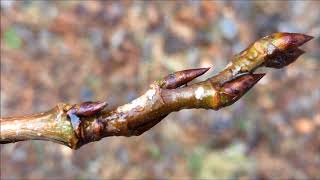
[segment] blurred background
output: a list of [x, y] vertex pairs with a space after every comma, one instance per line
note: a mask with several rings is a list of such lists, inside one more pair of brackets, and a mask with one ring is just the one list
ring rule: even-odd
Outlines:
[[320, 61], [320, 1], [314, 1], [190, 1], [81, 1], [27, 1], [1, 0], [1, 117], [29, 114], [48, 110], [60, 102], [74, 103], [91, 100], [105, 100], [113, 107], [130, 101], [142, 94], [153, 81], [172, 72], [189, 68], [214, 67], [201, 80], [215, 74], [227, 64], [234, 54], [241, 51], [258, 38], [279, 31], [304, 33], [316, 37], [302, 47], [307, 53], [285, 69], [277, 70], [264, 69], [268, 73], [248, 94], [231, 106], [218, 111], [202, 110], [184, 110], [171, 114], [155, 127], [138, 137], [110, 137], [83, 147], [76, 151], [51, 142], [37, 141], [20, 142], [1, 146], [1, 179], [15, 178], [32, 179], [77, 179], [144, 178], [179, 179], [194, 178], [223, 179], [230, 178], [303, 179], [320, 177], [320, 83], [319, 79]]

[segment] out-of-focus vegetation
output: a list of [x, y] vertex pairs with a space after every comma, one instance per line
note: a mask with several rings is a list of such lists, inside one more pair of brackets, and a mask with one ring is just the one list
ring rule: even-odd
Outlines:
[[212, 75], [227, 64], [232, 55], [242, 50], [257, 38], [279, 31], [303, 33], [317, 37], [303, 46], [307, 53], [283, 70], [268, 70], [267, 76], [243, 98], [233, 105], [218, 111], [194, 110], [184, 110], [170, 115], [153, 129], [138, 137], [110, 137], [83, 147], [77, 151], [49, 142], [30, 141], [6, 145], [1, 145], [1, 178], [74, 178], [78, 179], [89, 178], [208, 178], [212, 179], [231, 178], [268, 178], [281, 179], [320, 178], [320, 84], [318, 79], [320, 67], [320, 5], [319, 1], [252, 1], [248, 2], [240, 1], [157, 1], [153, 2], [139, 1], [27, 1], [1, 0], [1, 116], [19, 115], [47, 110], [59, 102], [68, 102], [73, 103], [90, 100], [105, 100], [112, 106], [122, 104], [132, 100], [144, 91], [151, 82], [171, 72], [188, 68], [205, 67], [213, 67]]

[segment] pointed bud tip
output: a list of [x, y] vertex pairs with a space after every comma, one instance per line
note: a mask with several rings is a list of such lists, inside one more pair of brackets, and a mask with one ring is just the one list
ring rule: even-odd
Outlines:
[[185, 78], [189, 80], [190, 81], [202, 75], [207, 72], [210, 68], [197, 68], [195, 69], [189, 69], [180, 71], [173, 73], [177, 76], [181, 75], [185, 75]]
[[208, 67], [204, 68], [198, 68], [204, 70], [206, 73], [210, 68], [211, 70], [211, 67]]
[[202, 70], [203, 70], [204, 74], [205, 73], [209, 70], [212, 68], [211, 67], [207, 67], [205, 68], [198, 68]]
[[96, 105], [94, 106], [96, 106], [96, 110], [99, 111], [103, 110], [108, 104], [106, 103], [108, 102], [102, 101], [104, 102], [98, 101]]
[[104, 107], [107, 105], [107, 102], [103, 101], [104, 102], [98, 101], [97, 104], [97, 106]]
[[211, 67], [207, 68], [202, 68], [190, 69], [182, 71], [183, 73], [184, 71], [190, 73], [188, 74], [193, 74], [194, 78], [195, 78], [202, 75], [207, 72], [210, 68]]
[[103, 102], [98, 101], [96, 105], [97, 112], [98, 111], [102, 110], [108, 105], [107, 102], [103, 101]]
[[221, 93], [223, 101], [222, 103], [225, 105], [229, 105], [235, 102], [253, 87], [259, 80], [265, 76], [265, 73], [260, 73], [262, 74], [246, 74], [236, 78], [236, 79], [233, 80], [226, 83], [222, 86]]
[[300, 34], [304, 36], [305, 42], [307, 42], [313, 39], [315, 37], [308, 35], [304, 34]]
[[107, 106], [107, 102], [102, 102], [99, 101], [95, 102], [84, 102], [80, 104], [79, 108], [76, 112], [77, 115], [88, 116], [92, 115], [102, 110]]
[[299, 33], [290, 33], [284, 32], [282, 33], [277, 33], [273, 34], [273, 44], [282, 50], [293, 48], [296, 48], [304, 44], [314, 38], [315, 37]]
[[80, 107], [94, 107], [96, 109], [100, 109], [104, 108], [107, 104], [107, 102], [103, 101], [90, 102], [90, 101], [88, 102], [84, 102], [80, 104]]
[[173, 89], [181, 86], [185, 84], [202, 75], [207, 72], [210, 68], [198, 68], [196, 69], [190, 69], [179, 71], [169, 75], [164, 78], [164, 85], [161, 86], [162, 88], [167, 89]]
[[313, 37], [308, 35], [297, 33], [292, 33], [291, 38], [292, 36], [292, 40], [291, 43], [295, 46], [297, 47], [300, 46], [309, 41], [312, 39], [313, 39]]

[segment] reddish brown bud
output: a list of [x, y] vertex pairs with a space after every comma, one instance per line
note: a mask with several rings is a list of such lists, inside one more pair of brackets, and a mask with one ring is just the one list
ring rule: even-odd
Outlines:
[[280, 50], [284, 50], [294, 48], [296, 48], [313, 39], [313, 37], [308, 35], [297, 33], [274, 33], [272, 36], [272, 44], [279, 48]]
[[176, 72], [167, 76], [164, 78], [162, 83], [161, 88], [168, 89], [174, 89], [183, 85], [202, 75], [210, 69], [211, 68], [199, 68], [197, 69], [190, 69]]
[[107, 103], [105, 102], [84, 102], [80, 104], [78, 109], [75, 112], [76, 115], [83, 116], [89, 116], [95, 114], [100, 111], [104, 109], [107, 105]]
[[81, 122], [81, 120], [79, 116], [90, 116], [95, 114], [104, 109], [107, 105], [107, 103], [105, 102], [84, 102], [79, 105], [76, 105], [70, 109], [67, 113], [69, 117], [73, 128], [76, 132], [79, 135], [78, 128]]
[[300, 56], [306, 52], [298, 48], [295, 48], [288, 51], [278, 51], [271, 55], [266, 58], [265, 65], [266, 67], [279, 68], [277, 69], [282, 68], [290, 64], [296, 60]]
[[247, 74], [239, 77], [224, 84], [220, 90], [220, 99], [223, 107], [226, 106], [233, 104], [235, 102], [253, 87], [265, 74]]

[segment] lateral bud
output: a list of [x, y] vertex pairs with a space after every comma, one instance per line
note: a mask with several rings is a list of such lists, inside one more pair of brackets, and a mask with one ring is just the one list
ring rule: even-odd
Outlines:
[[223, 107], [231, 105], [239, 99], [255, 85], [265, 74], [263, 73], [261, 74], [246, 74], [236, 78], [236, 79], [230, 81], [223, 84], [219, 92], [220, 94], [220, 98], [221, 106]]
[[95, 114], [99, 112], [104, 109], [107, 105], [107, 103], [105, 102], [82, 102], [84, 103], [74, 105], [72, 108], [67, 111], [67, 113], [69, 117], [74, 130], [77, 130], [81, 122], [80, 116], [90, 116]]
[[265, 66], [268, 67], [275, 68], [279, 69], [284, 67], [292, 63], [296, 60], [303, 54], [306, 52], [298, 48], [293, 48], [293, 49], [286, 51], [278, 51], [275, 53], [267, 57], [265, 62], [264, 63]]
[[107, 103], [105, 102], [101, 102], [97, 101], [99, 102], [84, 102], [80, 104], [78, 109], [76, 110], [75, 114], [81, 116], [89, 116], [93, 115], [102, 110], [107, 106]]
[[195, 69], [189, 69], [181, 71], [178, 71], [174, 73], [170, 74], [158, 82], [159, 86], [164, 89], [174, 89], [183, 85], [202, 75], [210, 69], [211, 68], [199, 68]]

